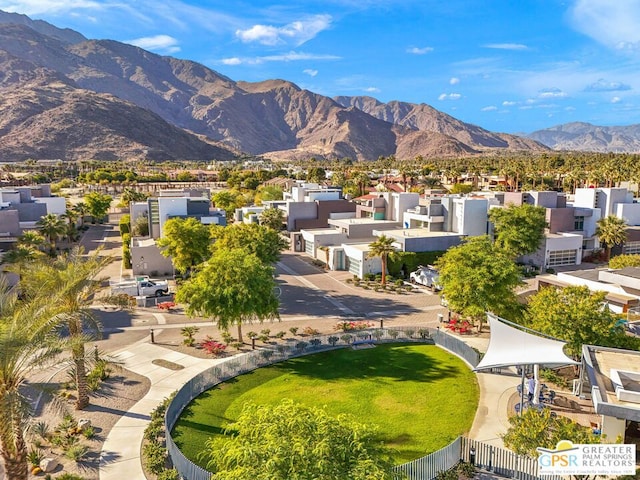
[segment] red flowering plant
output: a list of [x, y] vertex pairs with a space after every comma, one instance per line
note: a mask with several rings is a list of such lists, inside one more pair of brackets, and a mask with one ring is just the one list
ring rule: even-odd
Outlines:
[[223, 354], [226, 349], [226, 345], [217, 341], [213, 339], [208, 335], [200, 344], [201, 348], [207, 353], [213, 356], [219, 356]]
[[363, 321], [342, 321], [337, 323], [334, 327], [334, 331], [342, 331], [344, 332], [362, 330], [371, 328], [375, 325], [369, 322]]

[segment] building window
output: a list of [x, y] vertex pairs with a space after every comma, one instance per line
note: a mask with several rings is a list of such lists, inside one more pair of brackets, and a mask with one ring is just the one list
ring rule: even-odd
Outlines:
[[580, 231], [584, 230], [584, 216], [576, 216], [574, 219], [574, 231]]
[[551, 267], [571, 265], [575, 265], [577, 257], [577, 250], [560, 250], [558, 251], [551, 251], [549, 254], [549, 258], [548, 262], [547, 267]]
[[624, 250], [623, 248], [625, 254], [640, 254], [640, 241], [635, 241], [631, 242], [627, 242], [624, 246]]

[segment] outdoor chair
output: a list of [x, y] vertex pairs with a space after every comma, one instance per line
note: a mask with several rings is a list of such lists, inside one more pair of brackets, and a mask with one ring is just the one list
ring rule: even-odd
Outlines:
[[598, 423], [594, 422], [590, 422], [591, 430], [592, 428], [592, 433], [595, 435], [601, 435], [601, 429]]

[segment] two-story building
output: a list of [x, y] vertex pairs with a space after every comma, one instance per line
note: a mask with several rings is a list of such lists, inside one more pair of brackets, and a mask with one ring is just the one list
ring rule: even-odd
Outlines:
[[157, 197], [150, 197], [144, 202], [131, 202], [130, 209], [131, 222], [133, 226], [140, 217], [146, 217], [149, 228], [149, 235], [145, 237], [133, 237], [131, 243], [131, 262], [134, 275], [147, 274], [170, 274], [174, 271], [171, 259], [162, 255], [155, 240], [163, 236], [163, 228], [167, 221], [173, 218], [195, 218], [203, 224], [226, 226], [226, 218], [224, 210], [211, 207], [208, 190], [162, 190]]

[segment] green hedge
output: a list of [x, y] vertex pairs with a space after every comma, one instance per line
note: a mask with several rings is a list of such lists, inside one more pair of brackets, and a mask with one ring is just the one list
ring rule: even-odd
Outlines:
[[122, 237], [125, 234], [131, 233], [130, 228], [131, 218], [129, 214], [124, 214], [121, 218], [119, 222], [119, 230]]
[[123, 266], [126, 270], [132, 267], [131, 260], [131, 249], [130, 251], [131, 234], [129, 233], [122, 234], [123, 248]]

